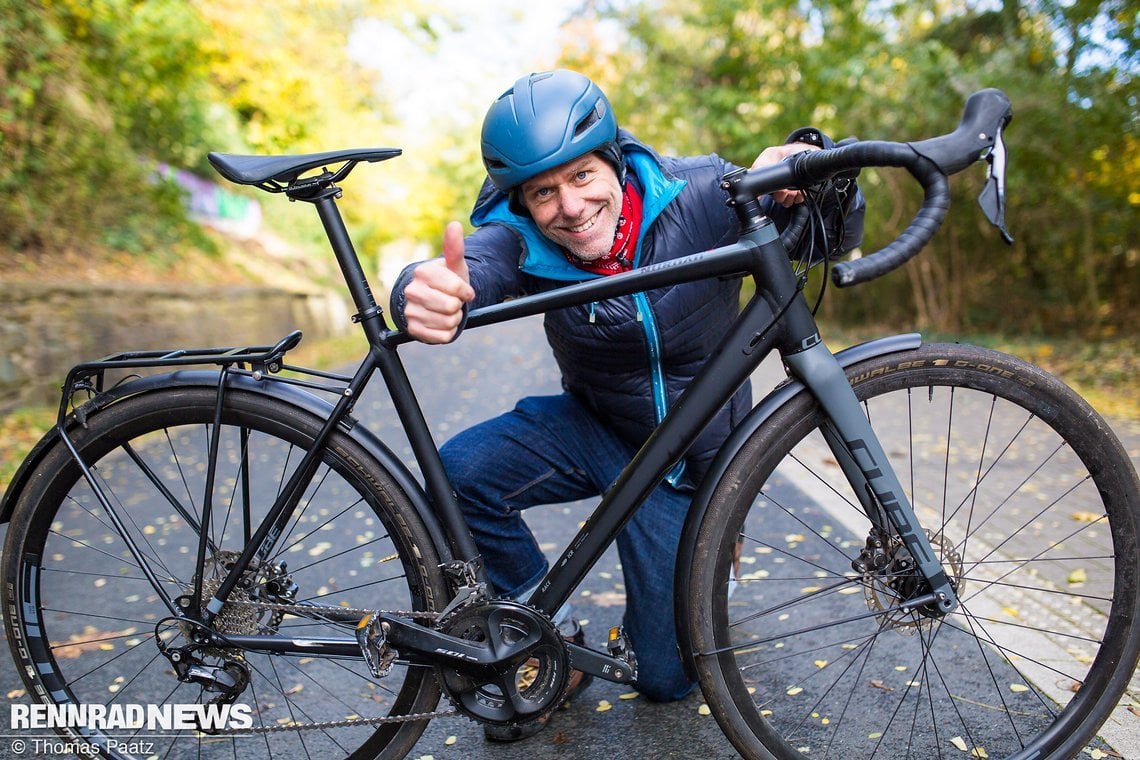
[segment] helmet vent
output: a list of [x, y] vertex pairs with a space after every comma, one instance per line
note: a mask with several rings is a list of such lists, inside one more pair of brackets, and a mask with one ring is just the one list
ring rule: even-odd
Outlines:
[[573, 133], [573, 137], [576, 138], [588, 131], [592, 126], [601, 120], [604, 111], [604, 107], [599, 101], [594, 107], [576, 126]]

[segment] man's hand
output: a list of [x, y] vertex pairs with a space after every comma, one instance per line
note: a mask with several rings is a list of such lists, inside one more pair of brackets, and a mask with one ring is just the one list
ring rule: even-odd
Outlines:
[[[783, 145], [768, 147], [761, 153], [753, 163], [752, 169], [775, 164], [797, 153], [809, 150], [819, 150], [817, 146], [797, 142]], [[784, 189], [776, 191], [770, 194], [773, 199], [782, 206], [786, 208], [804, 202], [804, 193], [799, 190]]]
[[447, 343], [454, 338], [463, 318], [463, 306], [474, 298], [475, 294], [469, 282], [468, 270], [464, 257], [464, 239], [461, 223], [453, 221], [445, 228], [441, 257], [421, 264], [414, 269], [411, 280], [404, 290], [405, 303], [404, 314], [408, 334], [425, 343]]

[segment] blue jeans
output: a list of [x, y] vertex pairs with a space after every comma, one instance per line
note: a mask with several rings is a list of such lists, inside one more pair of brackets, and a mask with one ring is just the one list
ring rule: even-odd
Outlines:
[[[599, 495], [609, 488], [636, 449], [622, 441], [591, 411], [568, 393], [557, 396], [523, 398], [512, 411], [463, 431], [441, 448], [441, 456], [496, 592], [511, 598], [536, 584], [549, 568], [546, 560], [520, 512], [536, 505], [563, 503]], [[616, 539], [627, 593], [623, 622], [638, 659], [638, 691], [654, 701], [682, 699], [695, 685], [685, 677], [677, 649], [673, 608], [673, 576], [678, 543], [691, 496], [664, 484], [655, 490]]]

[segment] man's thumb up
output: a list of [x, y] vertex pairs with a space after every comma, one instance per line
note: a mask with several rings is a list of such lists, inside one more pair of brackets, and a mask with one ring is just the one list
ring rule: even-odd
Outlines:
[[462, 225], [457, 221], [452, 221], [445, 227], [442, 251], [443, 258], [448, 269], [461, 278], [465, 283], [469, 283], [468, 268], [464, 258], [464, 239]]

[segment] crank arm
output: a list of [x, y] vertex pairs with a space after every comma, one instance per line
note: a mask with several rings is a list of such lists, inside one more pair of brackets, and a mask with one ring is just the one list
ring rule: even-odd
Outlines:
[[386, 630], [387, 642], [406, 659], [453, 668], [460, 672], [471, 672], [482, 674], [507, 664], [518, 654], [538, 641], [539, 635], [535, 632], [512, 643], [509, 647], [496, 651], [486, 644], [481, 644], [443, 633], [390, 613], [379, 612], [376, 616], [377, 621], [388, 626]]
[[567, 649], [570, 655], [573, 669], [616, 683], [627, 684], [632, 682], [636, 676], [635, 672], [626, 661], [571, 642], [567, 642]]

